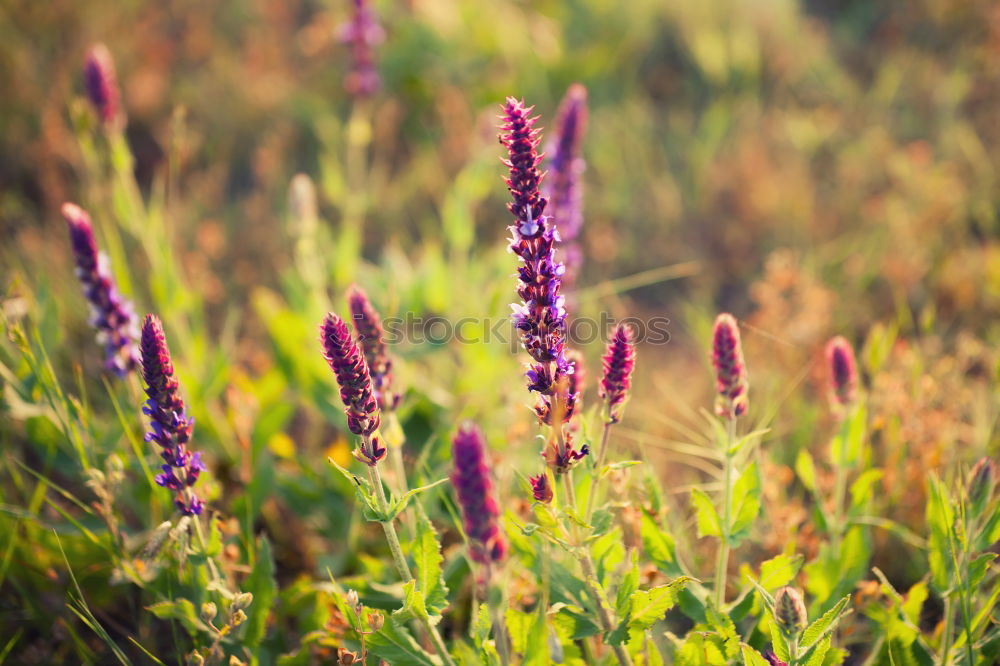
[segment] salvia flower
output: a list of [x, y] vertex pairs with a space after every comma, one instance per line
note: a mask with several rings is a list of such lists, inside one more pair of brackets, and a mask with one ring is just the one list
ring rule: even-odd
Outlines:
[[451, 478], [464, 518], [464, 528], [470, 542], [472, 558], [477, 562], [486, 563], [500, 561], [506, 556], [507, 545], [498, 523], [499, 509], [488, 465], [485, 439], [479, 428], [473, 424], [467, 423], [460, 427], [453, 440], [452, 451], [454, 467]]
[[806, 607], [801, 593], [798, 589], [788, 586], [782, 586], [775, 594], [774, 600], [775, 604], [775, 617], [782, 631], [787, 635], [797, 635], [804, 630], [808, 622]]
[[616, 328], [602, 361], [603, 369], [603, 375], [599, 388], [599, 395], [607, 404], [609, 422], [616, 423], [621, 419], [621, 407], [627, 397], [631, 384], [631, 377], [634, 367], [634, 358], [635, 354], [631, 328], [623, 324], [619, 324]]
[[538, 154], [539, 131], [533, 127], [537, 118], [530, 116], [532, 108], [513, 98], [508, 98], [503, 108], [500, 142], [508, 149], [508, 158], [504, 162], [510, 171], [505, 181], [512, 196], [512, 202], [507, 205], [515, 219], [511, 228], [510, 248], [521, 260], [517, 274], [519, 282], [518, 294], [522, 302], [512, 305], [514, 326], [519, 332], [523, 346], [533, 360], [526, 374], [530, 390], [539, 394], [540, 402], [537, 411], [544, 422], [551, 423], [555, 399], [562, 403], [557, 409], [565, 422], [573, 415], [576, 394], [569, 391], [557, 394], [562, 379], [573, 373], [573, 366], [565, 354], [566, 312], [559, 285], [565, 267], [555, 259], [555, 244], [559, 238], [555, 226], [544, 214], [547, 201], [540, 193], [539, 186], [543, 177], [538, 167], [541, 158]]
[[174, 368], [160, 320], [153, 315], [147, 315], [143, 321], [140, 344], [143, 376], [146, 386], [147, 400], [142, 410], [150, 419], [150, 430], [145, 437], [146, 442], [153, 442], [160, 447], [163, 460], [162, 473], [155, 477], [156, 483], [175, 492], [175, 504], [184, 515], [197, 515], [202, 512], [203, 504], [191, 489], [206, 468], [199, 453], [191, 453], [188, 449], [194, 422], [186, 413], [185, 405], [180, 396], [178, 383], [174, 376]]
[[851, 405], [855, 400], [858, 381], [855, 357], [851, 344], [843, 337], [837, 336], [830, 340], [826, 347], [826, 357], [830, 375], [830, 391], [834, 404], [842, 409]]
[[363, 290], [356, 286], [352, 286], [347, 293], [355, 330], [367, 363], [380, 409], [387, 410], [395, 409], [400, 397], [392, 393], [392, 360], [388, 353], [384, 338], [384, 332], [379, 315]]
[[713, 330], [712, 351], [712, 361], [716, 376], [716, 386], [717, 392], [716, 411], [719, 416], [732, 419], [745, 414], [748, 406], [748, 384], [739, 331], [735, 318], [727, 313], [721, 313], [716, 319]]
[[135, 369], [140, 361], [136, 343], [139, 333], [136, 319], [131, 304], [120, 296], [110, 270], [106, 255], [98, 251], [90, 216], [82, 209], [73, 203], [65, 203], [62, 207], [62, 214], [68, 225], [71, 243], [76, 265], [76, 273], [90, 307], [90, 323], [98, 331], [98, 341], [105, 346], [105, 367], [120, 377]]
[[764, 656], [770, 666], [788, 666], [786, 662], [782, 661], [771, 651], [765, 651]]
[[377, 435], [373, 437], [380, 425], [380, 413], [367, 363], [344, 321], [334, 313], [328, 313], [321, 326], [321, 339], [325, 358], [335, 374], [340, 390], [340, 397], [344, 404], [349, 428], [352, 433], [362, 436], [363, 442], [353, 453], [358, 460], [373, 467], [386, 455], [386, 450], [381, 444]]
[[555, 137], [547, 147], [549, 177], [545, 189], [545, 194], [549, 201], [549, 211], [558, 225], [566, 271], [563, 277], [563, 286], [568, 287], [570, 282], [576, 278], [583, 256], [577, 241], [583, 222], [582, 199], [582, 174], [585, 169], [585, 163], [581, 156], [581, 144], [587, 121], [587, 90], [582, 84], [573, 84], [568, 90], [562, 101], [556, 117], [556, 128]]
[[589, 445], [583, 445], [578, 451], [575, 447], [572, 432], [566, 432], [561, 436], [554, 436], [550, 438], [542, 452], [542, 456], [549, 468], [557, 475], [566, 474], [579, 462], [590, 453]]
[[115, 127], [122, 121], [122, 112], [120, 100], [120, 94], [114, 62], [110, 52], [104, 44], [99, 43], [92, 46], [87, 53], [84, 68], [84, 83], [87, 97], [97, 112], [102, 122], [105, 127]]
[[353, 59], [351, 70], [345, 79], [345, 89], [353, 96], [361, 98], [373, 96], [380, 88], [380, 79], [375, 64], [375, 47], [384, 41], [385, 35], [376, 15], [368, 0], [354, 0], [354, 13], [351, 20], [339, 26], [337, 33], [337, 41], [350, 45]]
[[544, 471], [537, 476], [528, 477], [532, 488], [532, 495], [534, 499], [539, 502], [547, 503], [551, 502], [554, 496], [552, 485], [549, 476]]

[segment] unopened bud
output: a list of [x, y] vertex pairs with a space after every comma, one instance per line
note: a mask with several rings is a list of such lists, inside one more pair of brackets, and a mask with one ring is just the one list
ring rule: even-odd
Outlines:
[[233, 613], [231, 625], [235, 628], [247, 620], [247, 616], [242, 609], [238, 609]]
[[990, 459], [983, 457], [975, 464], [970, 472], [968, 482], [968, 496], [973, 506], [980, 510], [991, 500], [996, 482], [995, 478], [994, 465]]
[[232, 604], [234, 610], [239, 610], [248, 608], [251, 604], [253, 600], [253, 597], [252, 593], [246, 592], [242, 592], [237, 594]]
[[347, 591], [346, 599], [348, 606], [357, 613], [360, 611], [361, 605], [358, 594], [354, 589]]
[[338, 648], [338, 663], [342, 666], [350, 666], [358, 662], [358, 655], [355, 653], [350, 651], [345, 648]]
[[784, 586], [778, 590], [775, 596], [775, 617], [784, 633], [795, 636], [805, 629], [808, 620], [807, 613], [801, 592], [791, 586]]
[[201, 607], [201, 618], [204, 622], [209, 623], [217, 616], [217, 608], [215, 603], [211, 602], [204, 602]]

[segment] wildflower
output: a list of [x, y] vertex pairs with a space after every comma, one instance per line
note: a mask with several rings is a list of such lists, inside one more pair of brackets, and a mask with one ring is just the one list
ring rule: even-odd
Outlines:
[[529, 477], [529, 481], [531, 485], [533, 498], [539, 502], [548, 503], [552, 501], [554, 495], [552, 486], [548, 474], [543, 472], [537, 476]]
[[808, 619], [804, 601], [801, 592], [795, 588], [788, 586], [783, 586], [777, 590], [774, 598], [775, 606], [775, 618], [783, 632], [789, 635], [797, 635], [805, 629]]
[[82, 209], [73, 203], [64, 203], [61, 212], [69, 227], [71, 243], [75, 259], [77, 276], [82, 285], [91, 313], [90, 323], [98, 332], [98, 341], [105, 346], [105, 367], [121, 378], [137, 367], [138, 359], [137, 339], [139, 334], [135, 316], [131, 304], [120, 296], [110, 270], [106, 255], [98, 252], [90, 216]]
[[582, 227], [582, 190], [581, 177], [586, 165], [580, 154], [580, 145], [587, 121], [587, 89], [579, 84], [573, 84], [568, 90], [561, 103], [556, 119], [556, 138], [547, 146], [548, 164], [551, 176], [544, 193], [549, 201], [549, 209], [558, 226], [566, 269], [563, 279], [563, 286], [568, 287], [570, 282], [575, 279], [582, 262], [582, 253], [576, 240]]
[[193, 428], [193, 420], [187, 416], [184, 403], [179, 394], [179, 385], [174, 376], [174, 369], [161, 322], [153, 315], [147, 315], [143, 322], [140, 342], [143, 377], [147, 386], [145, 390], [148, 399], [142, 411], [150, 417], [151, 430], [145, 437], [146, 442], [154, 442], [161, 447], [162, 473], [154, 477], [157, 484], [176, 492], [175, 503], [179, 510], [186, 515], [197, 515], [202, 512], [203, 504], [191, 489], [206, 468], [199, 453], [190, 453], [187, 447]]
[[786, 662], [781, 661], [772, 651], [765, 651], [764, 656], [770, 666], [788, 666]]
[[828, 366], [830, 370], [830, 383], [832, 400], [838, 407], [843, 408], [850, 406], [855, 401], [857, 384], [857, 373], [854, 352], [850, 343], [844, 337], [838, 336], [829, 341], [826, 347], [826, 355]]
[[[507, 206], [515, 218], [511, 231], [510, 249], [522, 259], [518, 271], [520, 304], [512, 304], [514, 325], [520, 333], [522, 344], [534, 362], [528, 369], [529, 390], [539, 393], [540, 401], [536, 409], [542, 421], [551, 425], [553, 410], [560, 411], [563, 423], [573, 415], [576, 396], [562, 380], [573, 373], [573, 366], [565, 355], [566, 317], [564, 298], [560, 294], [560, 279], [564, 272], [564, 266], [555, 260], [554, 247], [559, 237], [554, 225], [544, 214], [547, 201], [538, 191], [542, 176], [538, 169], [540, 157], [537, 153], [539, 131], [532, 127], [537, 118], [530, 117], [531, 108], [513, 98], [508, 98], [504, 108], [501, 143], [508, 148], [509, 158], [504, 161], [510, 171], [506, 182], [513, 199]], [[568, 387], [561, 392], [556, 392], [559, 386]]]
[[400, 397], [391, 393], [392, 379], [392, 360], [387, 352], [381, 319], [364, 292], [356, 285], [349, 288], [348, 297], [354, 326], [370, 372], [376, 396], [380, 409], [395, 409]]
[[352, 20], [339, 26], [337, 32], [337, 41], [350, 45], [353, 59], [351, 70], [345, 79], [345, 88], [350, 95], [360, 98], [369, 97], [375, 94], [380, 86], [380, 78], [375, 66], [374, 47], [383, 42], [385, 38], [384, 31], [378, 22], [377, 17], [368, 0], [354, 0], [354, 13]]
[[992, 498], [996, 482], [995, 478], [994, 465], [989, 458], [983, 457], [975, 464], [969, 474], [968, 481], [968, 495], [974, 507], [984, 507]]
[[453, 440], [452, 450], [454, 469], [451, 477], [464, 518], [464, 529], [470, 541], [472, 559], [478, 562], [485, 563], [500, 561], [505, 557], [507, 546], [498, 523], [499, 510], [486, 458], [486, 445], [482, 432], [473, 423], [466, 423], [460, 427]]
[[363, 442], [353, 453], [358, 460], [373, 467], [385, 456], [386, 450], [381, 444], [377, 436], [371, 437], [380, 426], [380, 412], [374, 394], [368, 365], [343, 320], [333, 313], [328, 313], [321, 326], [321, 340], [324, 351], [324, 357], [334, 372], [340, 388], [340, 397], [344, 404], [350, 431], [363, 437]]
[[716, 375], [717, 400], [716, 405], [716, 412], [721, 417], [733, 419], [746, 413], [748, 404], [747, 391], [748, 383], [738, 327], [735, 318], [726, 312], [717, 317], [713, 329], [712, 360]]
[[562, 436], [550, 438], [542, 452], [542, 456], [548, 466], [558, 475], [565, 474], [577, 463], [590, 453], [589, 446], [583, 445], [578, 451], [574, 446], [572, 433], [566, 432]]
[[619, 324], [616, 328], [612, 339], [603, 358], [603, 375], [599, 390], [599, 395], [607, 404], [609, 423], [617, 423], [621, 418], [620, 407], [626, 399], [631, 385], [631, 376], [634, 366], [634, 346], [631, 329], [623, 324]]
[[122, 121], [122, 112], [120, 104], [120, 95], [114, 63], [110, 52], [104, 44], [99, 43], [92, 46], [87, 53], [84, 69], [84, 81], [87, 97], [97, 112], [105, 127], [115, 127]]

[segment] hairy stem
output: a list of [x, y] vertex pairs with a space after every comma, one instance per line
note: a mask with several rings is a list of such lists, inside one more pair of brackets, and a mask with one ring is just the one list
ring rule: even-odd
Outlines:
[[[584, 582], [597, 608], [600, 622], [603, 630], [607, 632], [614, 629], [614, 621], [611, 615], [608, 602], [599, 586], [594, 563], [586, 547], [578, 543], [576, 523], [572, 523], [571, 528], [574, 547], [584, 575]], [[575, 491], [570, 474], [562, 474], [566, 497], [566, 504], [569, 510], [575, 513], [576, 508]], [[631, 666], [632, 662], [630, 655], [623, 645], [614, 645], [613, 649], [620, 664]]]
[[954, 616], [953, 607], [952, 594], [948, 594], [945, 598], [944, 603], [944, 623], [942, 639], [942, 647], [940, 657], [940, 665], [945, 666], [949, 665], [949, 655], [951, 648], [953, 628], [953, 620]]
[[[409, 582], [413, 577], [403, 553], [397, 533], [392, 520], [381, 522], [397, 570], [403, 582]], [[421, 619], [421, 623], [439, 655], [450, 666], [455, 666], [445, 644], [436, 627], [425, 619]], [[387, 513], [389, 508], [378, 469], [377, 465], [368, 465], [369, 478], [375, 489], [380, 511]]]
[[729, 545], [728, 541], [731, 528], [731, 502], [733, 463], [733, 459], [729, 452], [735, 438], [735, 418], [729, 418], [727, 425], [727, 436], [724, 444], [725, 448], [722, 506], [722, 525], [719, 549], [717, 556], [715, 584], [715, 603], [720, 612], [724, 606], [729, 554]]
[[591, 478], [584, 517], [585, 522], [590, 523], [599, 479], [605, 462], [610, 431], [612, 423], [610, 420], [606, 420], [604, 424], [602, 435], [595, 466]]

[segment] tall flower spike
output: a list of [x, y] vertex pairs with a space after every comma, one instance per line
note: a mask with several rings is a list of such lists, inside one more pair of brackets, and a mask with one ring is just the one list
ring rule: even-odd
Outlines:
[[178, 381], [174, 378], [174, 368], [160, 320], [153, 315], [147, 315], [143, 322], [141, 340], [142, 371], [148, 398], [142, 412], [150, 417], [150, 430], [145, 437], [146, 442], [154, 442], [160, 447], [163, 460], [162, 473], [155, 477], [156, 483], [175, 492], [175, 504], [180, 511], [188, 516], [202, 513], [203, 505], [192, 489], [205, 467], [199, 453], [189, 453], [187, 446], [191, 437], [194, 421], [187, 416], [184, 401], [180, 398]]
[[746, 413], [748, 405], [748, 384], [739, 331], [735, 318], [727, 313], [721, 313], [716, 319], [713, 330], [712, 353], [712, 360], [716, 375], [716, 387], [717, 391], [716, 412], [721, 417], [733, 419]]
[[107, 257], [98, 251], [90, 216], [82, 209], [73, 203], [64, 203], [61, 212], [68, 226], [76, 265], [77, 276], [83, 287], [84, 294], [90, 306], [90, 323], [98, 332], [98, 341], [105, 346], [105, 367], [121, 378], [138, 366], [139, 355], [136, 343], [139, 333], [135, 316], [131, 304], [120, 296], [110, 270]]
[[549, 202], [549, 211], [558, 224], [566, 270], [563, 280], [564, 289], [576, 278], [582, 263], [583, 256], [577, 241], [583, 222], [582, 197], [582, 175], [585, 169], [585, 163], [581, 156], [581, 145], [587, 122], [587, 90], [582, 84], [573, 84], [567, 91], [561, 103], [556, 119], [556, 136], [546, 148], [550, 176], [544, 189]]
[[539, 133], [533, 126], [537, 119], [530, 116], [532, 108], [513, 98], [508, 98], [503, 108], [500, 142], [508, 149], [508, 158], [504, 162], [510, 170], [506, 182], [513, 199], [507, 206], [515, 218], [511, 228], [510, 250], [521, 258], [518, 273], [520, 303], [512, 305], [513, 322], [521, 337], [522, 344], [534, 362], [528, 369], [529, 390], [539, 393], [540, 401], [536, 410], [544, 423], [551, 423], [556, 397], [562, 404], [558, 409], [564, 422], [573, 415], [576, 395], [570, 391], [557, 395], [556, 391], [563, 378], [573, 373], [573, 367], [565, 355], [566, 314], [559, 284], [565, 268], [555, 258], [555, 244], [559, 238], [554, 225], [544, 214], [547, 202], [538, 190], [543, 177], [538, 168], [540, 157], [537, 152]]
[[354, 454], [358, 460], [373, 467], [386, 455], [386, 450], [381, 444], [377, 435], [373, 437], [380, 425], [380, 412], [374, 393], [369, 369], [364, 357], [351, 335], [346, 324], [335, 313], [329, 313], [320, 327], [324, 356], [334, 373], [340, 388], [340, 397], [344, 404], [349, 428], [352, 433], [362, 436], [363, 442]]
[[854, 402], [856, 396], [857, 382], [857, 372], [854, 352], [850, 343], [844, 337], [838, 336], [830, 340], [826, 347], [826, 355], [830, 376], [830, 393], [832, 401], [840, 408], [846, 408]]
[[110, 52], [104, 44], [99, 43], [92, 46], [87, 53], [84, 68], [84, 83], [88, 99], [94, 107], [105, 127], [116, 127], [123, 121], [124, 115], [121, 107], [120, 94], [114, 62]]
[[384, 332], [379, 314], [372, 305], [364, 291], [353, 284], [348, 291], [348, 298], [355, 330], [371, 375], [376, 397], [381, 410], [393, 410], [397, 405], [400, 397], [392, 393], [392, 360], [388, 353], [384, 338]]
[[627, 397], [631, 384], [631, 377], [634, 367], [634, 359], [635, 355], [631, 329], [623, 324], [619, 324], [616, 328], [612, 339], [603, 358], [603, 375], [599, 389], [599, 395], [607, 404], [607, 418], [610, 423], [617, 423], [621, 417], [621, 408]]
[[379, 25], [377, 17], [368, 0], [354, 0], [354, 13], [352, 19], [338, 27], [337, 34], [338, 41], [350, 45], [353, 59], [351, 70], [345, 78], [345, 89], [353, 96], [361, 98], [373, 96], [380, 88], [380, 79], [375, 65], [374, 48], [385, 40], [384, 29]]
[[485, 439], [480, 429], [471, 422], [461, 426], [453, 439], [452, 451], [454, 467], [451, 478], [464, 518], [464, 528], [470, 542], [471, 556], [477, 562], [484, 563], [500, 561], [506, 556], [507, 545], [499, 526], [499, 509], [488, 465]]

